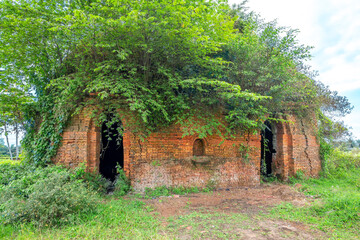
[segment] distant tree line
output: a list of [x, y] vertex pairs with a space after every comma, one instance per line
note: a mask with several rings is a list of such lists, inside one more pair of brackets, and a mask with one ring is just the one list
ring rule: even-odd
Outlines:
[[11, 159], [11, 156], [16, 156], [16, 146], [14, 144], [10, 145], [10, 150], [9, 148], [5, 143], [4, 139], [2, 138], [0, 138], [0, 158], [7, 158]]

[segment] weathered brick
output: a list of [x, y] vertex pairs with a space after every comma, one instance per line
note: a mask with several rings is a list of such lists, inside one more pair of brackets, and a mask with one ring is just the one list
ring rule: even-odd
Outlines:
[[[260, 149], [261, 135], [245, 135], [237, 134], [235, 139], [222, 139], [218, 136], [209, 136], [203, 139], [204, 153], [194, 155], [194, 144], [198, 138], [197, 136], [187, 136], [183, 138], [180, 126], [175, 125], [152, 134], [142, 142], [138, 136], [126, 128], [126, 124], [124, 124], [125, 131], [123, 136], [124, 156], [124, 171], [131, 181], [132, 186], [138, 190], [143, 190], [147, 187], [165, 186], [193, 186], [204, 187], [208, 184], [213, 184], [217, 187], [222, 188], [245, 186], [255, 186], [260, 184], [260, 160], [261, 156]], [[316, 126], [312, 126], [311, 121], [300, 119], [291, 116], [287, 119], [292, 123], [279, 123], [273, 124], [274, 144], [276, 151], [273, 155], [273, 173], [285, 180], [300, 170], [309, 176], [317, 176], [321, 168], [319, 153], [319, 145], [315, 135]], [[87, 165], [87, 170], [97, 172], [99, 168], [101, 131], [84, 112], [73, 117], [71, 123], [64, 131], [62, 144], [53, 160], [55, 164], [61, 164], [71, 167], [76, 167], [81, 161]], [[248, 146], [250, 150], [246, 154], [240, 151], [240, 145]], [[127, 122], [125, 118], [123, 123]]]

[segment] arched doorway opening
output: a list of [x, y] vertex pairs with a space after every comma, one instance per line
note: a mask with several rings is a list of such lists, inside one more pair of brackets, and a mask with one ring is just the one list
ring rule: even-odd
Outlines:
[[103, 123], [101, 130], [101, 137], [100, 158], [100, 162], [99, 171], [102, 175], [104, 177], [109, 180], [113, 182], [116, 178], [117, 174], [117, 170], [116, 168], [118, 164], [122, 169], [124, 166], [124, 159], [123, 136], [123, 128], [121, 122], [116, 122], [110, 125], [107, 121]]
[[265, 177], [270, 177], [273, 175], [274, 171], [273, 166], [274, 166], [273, 161], [273, 155], [276, 151], [274, 148], [274, 134], [272, 126], [270, 122], [266, 120], [264, 124], [264, 128], [261, 132], [261, 166], [260, 171], [262, 176]]

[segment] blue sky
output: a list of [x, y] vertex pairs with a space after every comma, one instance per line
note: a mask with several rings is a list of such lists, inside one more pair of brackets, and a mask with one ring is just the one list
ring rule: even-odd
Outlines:
[[[320, 71], [317, 79], [329, 86], [331, 90], [338, 91], [340, 95], [346, 96], [354, 106], [353, 112], [342, 120], [352, 129], [353, 137], [360, 139], [360, 16], [360, 1], [356, 0], [293, 0], [249, 0], [247, 4], [250, 10], [260, 14], [265, 20], [269, 21], [277, 19], [279, 25], [301, 30], [300, 31], [298, 38], [301, 43], [315, 47], [312, 52], [313, 58], [308, 64], [312, 66], [314, 70]], [[229, 0], [229, 3], [239, 3], [243, 0]]]

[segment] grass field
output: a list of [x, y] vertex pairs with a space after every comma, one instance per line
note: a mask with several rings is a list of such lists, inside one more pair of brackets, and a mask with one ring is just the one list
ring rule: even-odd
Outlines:
[[[242, 211], [247, 206], [235, 205], [226, 206], [222, 209], [218, 208], [202, 210], [202, 205], [192, 211], [190, 199], [186, 204], [184, 213], [174, 216], [161, 217], [147, 201], [156, 201], [161, 204], [162, 199], [157, 198], [165, 189], [161, 189], [151, 193], [156, 199], [149, 198], [143, 199], [138, 195], [132, 198], [101, 195], [96, 206], [96, 210], [82, 215], [74, 216], [75, 222], [58, 226], [45, 226], [39, 227], [31, 223], [0, 224], [0, 239], [7, 239], [140, 239], [172, 239], [180, 237], [179, 233], [184, 234], [190, 239], [206, 238], [211, 239], [238, 239], [244, 236], [244, 232], [262, 234], [259, 236], [268, 236], [269, 232], [258, 224], [270, 222], [274, 225], [288, 223], [290, 225], [295, 223], [307, 228], [315, 229], [315, 239], [360, 239], [360, 159], [358, 154], [335, 152], [333, 160], [329, 161], [326, 167], [326, 175], [317, 179], [293, 179], [289, 186], [294, 186], [311, 200], [311, 205], [303, 206], [297, 206], [288, 202], [280, 203], [263, 212], [248, 214]], [[289, 232], [281, 233], [280, 237], [302, 238]], [[0, 166], [18, 164], [8, 160], [1, 160]], [[197, 193], [196, 199], [202, 196], [210, 197], [217, 193]], [[228, 209], [235, 209], [236, 206], [240, 212], [228, 212]], [[11, 174], [16, 173], [15, 168], [9, 167], [5, 169], [13, 169]], [[234, 196], [238, 199], [242, 200], [240, 196]], [[5, 187], [0, 185], [0, 190]], [[8, 181], [4, 177], [2, 181]], [[165, 201], [170, 197], [164, 197]], [[167, 195], [172, 194], [166, 191]]]
[[312, 224], [319, 229], [324, 230], [332, 239], [360, 239], [360, 151], [346, 152], [335, 150], [326, 162], [325, 161], [323, 176], [317, 179], [310, 179], [296, 180], [293, 182], [298, 184], [299, 190], [309, 196], [311, 196], [317, 200], [312, 206], [303, 208], [297, 208], [288, 204], [281, 205], [274, 209], [273, 215], [280, 218], [290, 220], [294, 220]]
[[299, 221], [310, 224], [319, 229], [327, 233], [330, 238], [335, 239], [360, 239], [360, 168], [356, 171], [348, 172], [348, 178], [332, 179], [324, 178], [299, 181], [301, 191], [317, 200], [312, 206], [308, 207], [298, 208], [290, 204], [281, 204], [272, 211], [272, 216], [286, 220]]
[[29, 224], [19, 224], [15, 226], [11, 225], [6, 226], [2, 225], [0, 227], [0, 238], [5, 239], [91, 239], [164, 239], [164, 237], [159, 234], [160, 228], [159, 221], [149, 213], [149, 211], [143, 203], [138, 201], [129, 201], [121, 199], [103, 199], [103, 203], [99, 204], [98, 209], [98, 213], [92, 215], [80, 216], [80, 224], [64, 226], [56, 228], [52, 227], [39, 229]]

